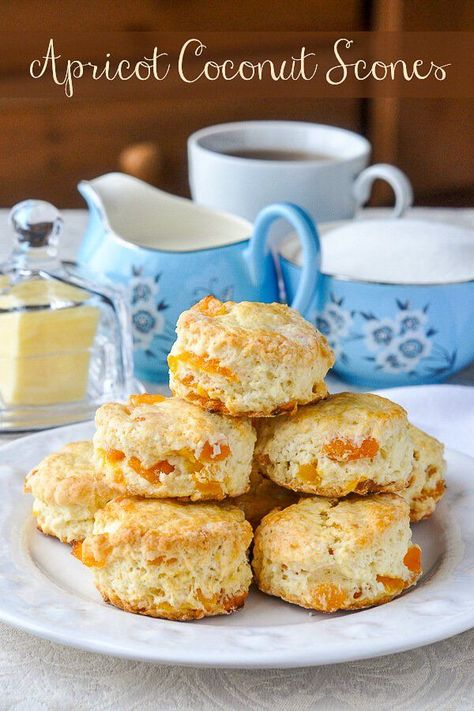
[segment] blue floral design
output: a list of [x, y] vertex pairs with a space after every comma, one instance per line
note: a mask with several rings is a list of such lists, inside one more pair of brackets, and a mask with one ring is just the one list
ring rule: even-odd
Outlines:
[[226, 301], [233, 300], [234, 296], [234, 285], [219, 286], [219, 279], [216, 277], [212, 277], [209, 281], [207, 287], [196, 287], [193, 293], [196, 300], [199, 300], [209, 295], [213, 296], [222, 301]]
[[372, 351], [377, 351], [381, 348], [388, 347], [398, 334], [398, 328], [396, 323], [390, 319], [378, 319], [372, 315], [362, 314], [366, 321], [364, 328], [365, 343], [368, 349]]
[[405, 365], [399, 354], [389, 351], [383, 351], [375, 358], [376, 364], [376, 368], [389, 372], [396, 373], [405, 370]]
[[[359, 312], [365, 322], [362, 333], [359, 337], [363, 339], [367, 350], [373, 352], [373, 356], [366, 356], [367, 360], [373, 361], [376, 369], [391, 373], [399, 373], [404, 372], [412, 375], [420, 372], [420, 367], [434, 375], [439, 375], [452, 369], [456, 358], [456, 352], [451, 353], [443, 352], [432, 339], [438, 333], [429, 323], [428, 315], [429, 303], [421, 309], [412, 309], [408, 301], [404, 302], [397, 299], [396, 304], [398, 311], [393, 319], [379, 318], [371, 312]], [[436, 360], [436, 366], [431, 362]]]
[[[409, 301], [395, 300], [395, 313], [392, 318], [378, 316], [371, 311], [351, 311], [344, 307], [344, 300], [331, 293], [323, 309], [310, 319], [327, 339], [336, 356], [336, 360], [347, 366], [350, 361], [347, 351], [351, 342], [359, 341], [366, 354], [365, 359], [372, 362], [375, 369], [387, 373], [437, 377], [447, 375], [454, 370], [458, 351], [449, 352], [435, 341], [437, 330], [429, 322], [429, 303], [421, 308], [413, 308]], [[356, 312], [362, 321], [362, 327], [355, 331], [354, 326]]]
[[[133, 267], [132, 268], [132, 276], [129, 282], [129, 289], [130, 293], [133, 341], [136, 348], [144, 351], [148, 357], [161, 357], [161, 353], [167, 353], [174, 334], [172, 327], [166, 321], [164, 313], [169, 307], [165, 301], [159, 298], [161, 273], [151, 276], [143, 275], [143, 267]], [[160, 351], [160, 355], [154, 351], [156, 345]]]
[[349, 360], [342, 347], [343, 340], [349, 336], [351, 327], [353, 322], [354, 312], [344, 308], [344, 298], [337, 299], [331, 292], [328, 302], [325, 305], [323, 310], [313, 316], [313, 320], [316, 327], [327, 339], [337, 359], [346, 364]]
[[410, 359], [417, 358], [421, 357], [424, 353], [424, 344], [418, 339], [414, 337], [406, 339], [399, 344], [399, 349], [405, 358]]
[[[411, 309], [409, 302], [396, 301], [399, 310], [395, 318], [398, 325], [400, 335], [404, 336], [414, 333], [418, 334], [423, 332], [427, 324], [428, 320], [427, 312], [430, 305], [426, 305], [423, 309]], [[433, 330], [431, 335], [434, 335]]]
[[392, 340], [394, 336], [393, 330], [388, 326], [381, 326], [374, 330], [372, 334], [374, 340], [377, 345], [388, 345]]
[[320, 315], [315, 318], [315, 323], [316, 327], [324, 336], [329, 337], [331, 334], [331, 325], [328, 319], [324, 315]]
[[156, 324], [156, 320], [148, 310], [147, 312], [144, 308], [136, 311], [132, 315], [132, 320], [134, 328], [138, 330], [141, 334], [147, 334], [154, 329]]
[[132, 288], [132, 292], [131, 301], [132, 305], [136, 305], [139, 301], [150, 301], [154, 294], [152, 289], [149, 284], [143, 283], [136, 283]]

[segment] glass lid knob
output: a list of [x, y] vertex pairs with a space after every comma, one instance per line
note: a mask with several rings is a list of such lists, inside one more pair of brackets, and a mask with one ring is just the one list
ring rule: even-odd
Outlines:
[[16, 236], [17, 246], [23, 251], [30, 249], [46, 249], [50, 255], [55, 253], [63, 222], [59, 210], [54, 206], [46, 201], [30, 200], [21, 201], [13, 207], [9, 217], [12, 228]]

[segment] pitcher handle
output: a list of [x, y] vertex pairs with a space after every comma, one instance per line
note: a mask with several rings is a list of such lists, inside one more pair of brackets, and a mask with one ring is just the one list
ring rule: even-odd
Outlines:
[[282, 218], [288, 221], [296, 231], [302, 246], [303, 262], [302, 273], [294, 299], [291, 306], [302, 313], [306, 311], [314, 296], [320, 265], [320, 243], [315, 224], [309, 215], [302, 209], [296, 205], [289, 203], [276, 203], [266, 207], [259, 212], [255, 221], [253, 234], [246, 252], [246, 257], [251, 277], [255, 284], [263, 283], [266, 275], [265, 270], [265, 259], [270, 251], [268, 235], [269, 229], [275, 221]]

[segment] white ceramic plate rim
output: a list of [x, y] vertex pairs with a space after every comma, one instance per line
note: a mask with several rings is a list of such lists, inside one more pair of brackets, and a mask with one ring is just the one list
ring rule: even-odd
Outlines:
[[209, 626], [204, 622], [181, 623], [136, 616], [68, 592], [54, 584], [37, 568], [29, 553], [28, 537], [32, 535], [31, 499], [21, 494], [23, 472], [32, 463], [22, 460], [22, 453], [32, 445], [42, 456], [69, 441], [91, 437], [93, 423], [83, 423], [21, 438], [0, 448], [0, 535], [3, 542], [0, 548], [0, 619], [39, 637], [83, 650], [156, 663], [209, 667], [248, 668], [302, 667], [356, 660], [404, 651], [444, 639], [474, 627], [474, 459], [454, 451], [448, 451], [448, 492], [434, 515], [444, 538], [444, 554], [438, 566], [418, 587], [389, 604], [347, 615], [318, 617], [317, 625], [308, 612], [307, 620], [298, 624], [255, 626]]

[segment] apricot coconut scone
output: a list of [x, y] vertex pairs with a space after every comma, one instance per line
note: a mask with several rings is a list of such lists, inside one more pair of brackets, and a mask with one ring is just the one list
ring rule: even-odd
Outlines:
[[297, 312], [285, 305], [276, 303], [269, 304], [250, 302], [222, 302], [209, 295], [180, 315], [177, 325], [177, 338], [168, 357], [170, 373], [170, 387], [173, 393], [210, 411], [237, 416], [260, 417], [295, 411], [299, 405], [319, 400], [328, 394], [323, 380], [334, 361], [334, 355], [325, 337]]
[[408, 504], [396, 494], [377, 494], [363, 497], [353, 495], [343, 500], [318, 497], [308, 497], [282, 511], [269, 513], [262, 521], [255, 533], [253, 567], [256, 583], [262, 591], [303, 607], [329, 613], [339, 610], [351, 610], [386, 603], [415, 583], [421, 574], [421, 550], [416, 544], [412, 546]]
[[252, 539], [252, 529], [240, 509], [230, 505], [203, 503], [186, 503], [174, 501], [119, 497], [96, 514], [93, 532], [82, 542], [74, 545], [73, 554], [94, 571], [94, 581], [104, 600], [126, 611], [174, 620], [189, 620], [230, 613], [242, 607], [247, 597], [252, 575], [247, 556], [247, 550]]
[[443, 495], [445, 490], [444, 476], [446, 469], [446, 463], [444, 459], [444, 447], [442, 443], [416, 427], [410, 424], [409, 431], [414, 447], [413, 465], [408, 488], [399, 493], [410, 505], [410, 517], [412, 522], [416, 522], [428, 517], [434, 512], [436, 504]]
[[402, 407], [384, 398], [372, 394], [352, 393], [340, 393], [329, 397], [321, 402], [301, 408], [292, 416], [258, 421], [258, 437], [255, 452], [255, 461], [261, 472], [278, 484], [293, 490], [323, 496], [342, 497], [352, 492], [362, 494], [400, 491], [407, 487], [412, 467], [413, 446], [409, 433], [406, 412]]
[[95, 513], [114, 497], [119, 494], [119, 490], [106, 482], [102, 474], [94, 465], [92, 441], [78, 441], [66, 445], [59, 451], [49, 455], [27, 474], [23, 491], [34, 495], [33, 513], [37, 520], [37, 528], [44, 533], [53, 536], [66, 543], [82, 539], [91, 532]]
[[97, 463], [103, 470], [107, 481], [122, 488], [122, 493], [154, 498], [186, 498], [192, 500], [217, 500], [247, 492], [256, 436], [249, 420], [221, 416], [201, 410], [198, 406], [180, 399], [147, 394], [131, 396], [127, 404], [109, 403], [99, 408], [96, 414], [96, 432], [94, 442]]
[[240, 508], [244, 513], [246, 520], [249, 521], [253, 528], [257, 527], [263, 517], [276, 508], [281, 509], [297, 502], [299, 496], [294, 492], [279, 486], [265, 477], [254, 467], [250, 476], [250, 488], [248, 492], [242, 495], [232, 499], [232, 503]]

